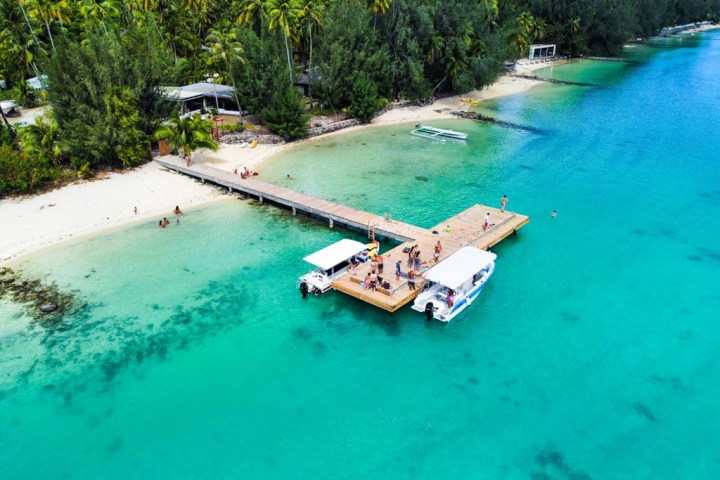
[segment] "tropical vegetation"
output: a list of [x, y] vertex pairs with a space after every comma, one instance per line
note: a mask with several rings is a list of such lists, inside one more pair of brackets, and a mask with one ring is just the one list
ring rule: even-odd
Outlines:
[[[462, 93], [491, 84], [503, 70], [505, 61], [526, 55], [529, 44], [536, 42], [557, 43], [562, 54], [575, 56], [583, 54], [614, 55], [629, 37], [654, 35], [662, 26], [719, 18], [720, 0], [127, 0], [0, 0], [0, 78], [7, 94], [26, 107], [47, 100], [53, 113], [18, 138], [4, 123], [0, 130], [0, 143], [9, 144], [3, 158], [30, 159], [44, 165], [87, 172], [103, 168], [128, 168], [148, 160], [157, 131], [168, 133], [161, 123], [170, 117], [174, 106], [162, 94], [161, 86], [185, 84], [208, 80], [233, 86], [236, 102], [272, 131], [293, 139], [306, 133], [307, 106], [348, 113], [368, 122], [382, 105], [398, 99], [423, 99], [441, 94]], [[34, 91], [26, 81], [31, 77], [40, 77], [44, 92]], [[37, 185], [42, 175], [35, 175], [26, 185]], [[294, 85], [302, 77], [305, 85]], [[296, 91], [302, 87], [304, 99]]]

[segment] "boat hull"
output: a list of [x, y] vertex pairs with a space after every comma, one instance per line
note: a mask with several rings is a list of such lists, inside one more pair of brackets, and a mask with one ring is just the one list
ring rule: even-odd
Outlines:
[[436, 295], [437, 291], [430, 289], [427, 293], [423, 292], [417, 297], [411, 308], [416, 311], [421, 312], [427, 312], [427, 307], [429, 303], [433, 303], [433, 313], [432, 318], [446, 323], [452, 320], [475, 301], [491, 277], [494, 271], [494, 262], [485, 276], [479, 281], [464, 295], [457, 297], [455, 302], [452, 307], [448, 307], [442, 300], [438, 299]]

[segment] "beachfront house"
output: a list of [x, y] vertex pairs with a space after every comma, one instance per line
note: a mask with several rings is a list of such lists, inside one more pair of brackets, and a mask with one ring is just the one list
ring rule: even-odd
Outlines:
[[179, 112], [182, 117], [215, 109], [219, 115], [240, 116], [240, 112], [235, 97], [234, 92], [232, 87], [208, 82], [200, 82], [180, 87], [162, 87], [164, 94], [169, 98], [180, 102], [180, 108]]
[[538, 44], [534, 44], [529, 46], [529, 55], [528, 55], [530, 59], [537, 59], [549, 57], [554, 57], [556, 54], [556, 44], [546, 44], [542, 45]]

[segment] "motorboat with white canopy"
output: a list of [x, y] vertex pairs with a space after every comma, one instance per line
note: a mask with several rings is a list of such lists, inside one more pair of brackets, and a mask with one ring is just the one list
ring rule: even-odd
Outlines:
[[300, 277], [298, 285], [304, 299], [307, 293], [319, 294], [324, 293], [330, 289], [333, 281], [347, 272], [348, 268], [355, 264], [366, 262], [368, 258], [367, 251], [367, 245], [351, 239], [343, 239], [304, 258], [305, 261], [316, 267], [314, 270]]
[[421, 312], [425, 312], [428, 321], [433, 318], [447, 323], [472, 303], [490, 278], [494, 271], [496, 254], [472, 247], [464, 247], [427, 271], [424, 275], [426, 281], [424, 287], [415, 300], [412, 309]]

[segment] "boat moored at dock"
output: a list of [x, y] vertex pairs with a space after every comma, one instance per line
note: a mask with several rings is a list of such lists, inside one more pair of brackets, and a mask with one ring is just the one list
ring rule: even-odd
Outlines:
[[418, 124], [409, 134], [442, 142], [446, 141], [442, 137], [460, 140], [464, 140], [467, 138], [467, 134], [451, 130], [437, 128], [429, 125]]
[[424, 275], [426, 282], [422, 290], [413, 303], [412, 309], [426, 314], [428, 322], [433, 318], [445, 322], [449, 322], [475, 300], [487, 282], [494, 272], [496, 254], [469, 246], [460, 249], [436, 266], [427, 271]]
[[320, 250], [304, 258], [305, 261], [316, 267], [314, 270], [300, 277], [298, 285], [304, 299], [308, 292], [317, 295], [324, 293], [330, 289], [333, 281], [346, 273], [353, 264], [366, 262], [368, 258], [367, 245], [351, 239], [343, 239]]

